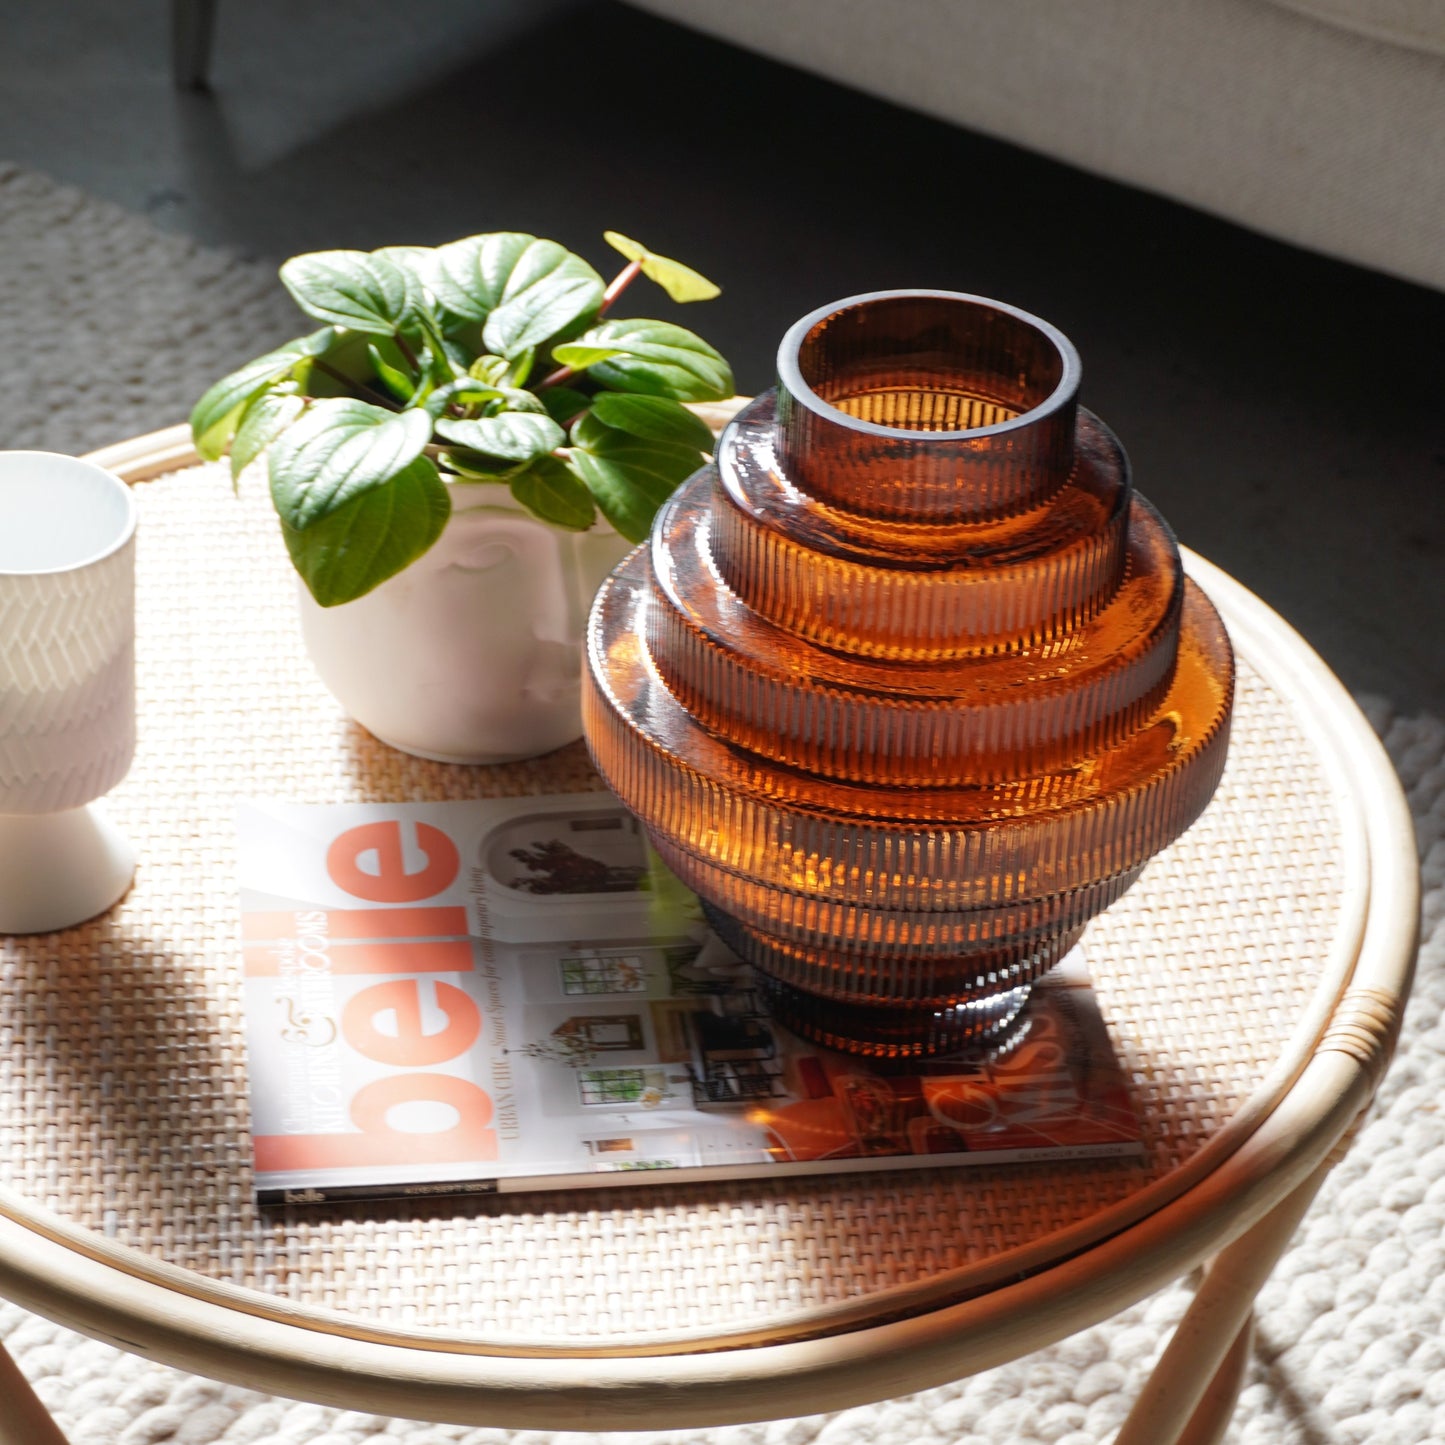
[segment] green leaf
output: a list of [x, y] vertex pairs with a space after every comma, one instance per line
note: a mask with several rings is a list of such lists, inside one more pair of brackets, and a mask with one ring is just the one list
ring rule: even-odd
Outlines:
[[270, 392], [259, 395], [247, 410], [238, 427], [231, 447], [230, 464], [232, 477], [235, 481], [306, 409], [306, 402], [299, 395]]
[[440, 266], [440, 248], [402, 245], [379, 248], [370, 254], [389, 262], [407, 274], [426, 297], [428, 310], [435, 318], [442, 329], [449, 329], [465, 322], [466, 318], [451, 311], [437, 293], [437, 282]]
[[396, 245], [377, 249], [370, 254], [383, 259], [411, 274], [415, 280], [424, 285], [429, 285], [428, 278], [433, 267], [435, 249], [430, 247], [406, 245]]
[[355, 600], [402, 570], [434, 544], [445, 526], [450, 512], [450, 494], [430, 460], [418, 456], [383, 482], [355, 496], [301, 531], [282, 520], [282, 534], [294, 565], [318, 603], [327, 608]]
[[468, 480], [492, 482], [504, 482], [513, 474], [523, 469], [527, 463], [500, 459], [459, 447], [451, 447], [440, 453], [438, 460], [442, 468]]
[[461, 378], [439, 387], [429, 394], [424, 403], [425, 408], [434, 419], [440, 417], [450, 404], [471, 405], [504, 399], [506, 394], [502, 389], [467, 378]]
[[323, 354], [336, 338], [332, 327], [295, 340], [254, 360], [212, 385], [197, 402], [191, 414], [190, 424], [197, 453], [206, 460], [219, 459], [249, 404], [274, 383], [289, 375], [301, 362]]
[[443, 337], [441, 345], [441, 354], [449, 360], [456, 376], [470, 376], [469, 367], [475, 350], [469, 349], [452, 338]]
[[573, 443], [586, 449], [606, 448], [609, 442], [616, 443], [623, 440], [615, 430], [606, 426], [589, 410], [576, 419], [571, 429], [570, 437]]
[[663, 321], [636, 319], [612, 319], [592, 328], [580, 338], [583, 343], [617, 348], [619, 355], [591, 366], [588, 375], [611, 390], [669, 397], [679, 401], [723, 400], [733, 394], [733, 375], [727, 363], [715, 349], [689, 330]]
[[608, 244], [623, 255], [629, 262], [639, 261], [651, 254], [642, 244], [615, 231], [608, 230], [603, 233], [604, 239]]
[[531, 374], [535, 358], [535, 348], [528, 347], [513, 359], [503, 376], [501, 384], [513, 388], [522, 388]]
[[464, 238], [436, 248], [429, 261], [426, 284], [438, 301], [450, 315], [472, 322], [483, 322], [500, 300], [502, 285], [496, 280], [500, 272], [503, 283], [507, 269], [506, 257], [519, 255], [534, 238], [521, 233], [494, 233]]
[[324, 367], [309, 362], [295, 373], [305, 395], [317, 398], [355, 395], [357, 387], [376, 386], [374, 370], [367, 347], [377, 338], [339, 328], [327, 328], [334, 341], [316, 361], [324, 363]]
[[489, 385], [498, 385], [507, 374], [510, 364], [505, 357], [484, 354], [476, 358], [467, 369], [470, 376]]
[[303, 311], [318, 318], [368, 334], [390, 336], [398, 330], [417, 329], [426, 302], [416, 276], [384, 256], [357, 251], [337, 250], [304, 254], [292, 258], [282, 265], [279, 276]]
[[623, 348], [588, 344], [584, 342], [570, 342], [555, 347], [553, 351], [554, 358], [564, 365], [578, 371], [583, 370], [597, 363], [626, 353]]
[[599, 309], [606, 288], [602, 279], [587, 263], [558, 244], [523, 233], [500, 232], [470, 237], [436, 249], [427, 285], [448, 313], [464, 321], [484, 322], [483, 341], [489, 351], [513, 359]]
[[295, 531], [305, 531], [365, 493], [383, 485], [416, 460], [431, 437], [431, 417], [422, 409], [392, 413], [358, 400], [337, 398], [314, 402], [305, 416], [291, 426], [269, 451], [269, 471], [273, 501], [283, 521]]
[[408, 283], [409, 303], [414, 315], [403, 328], [411, 335], [420, 330], [440, 336], [442, 317], [435, 316], [433, 300], [430, 294], [429, 278], [434, 269], [434, 248], [418, 246], [401, 245], [380, 248], [372, 252], [372, 256], [390, 263], [404, 273]]
[[679, 485], [703, 465], [699, 451], [691, 445], [647, 440], [604, 427], [589, 414], [572, 432], [576, 444], [569, 463], [587, 485], [604, 515], [618, 532], [629, 541], [640, 542], [646, 537], [657, 511]]
[[541, 399], [530, 390], [508, 387], [500, 387], [503, 408], [507, 410], [540, 414], [545, 414], [545, 408]]
[[510, 479], [510, 488], [517, 501], [540, 519], [569, 530], [584, 531], [594, 524], [597, 509], [583, 480], [556, 458], [548, 456], [539, 459]]
[[541, 398], [527, 389], [495, 386], [463, 380], [456, 383], [456, 391], [450, 392], [448, 387], [438, 388], [432, 397], [443, 396], [441, 405], [433, 406], [429, 398], [428, 407], [434, 417], [442, 415], [447, 401], [456, 401], [469, 405], [484, 404], [488, 415], [501, 411], [546, 415], [546, 409]]
[[389, 363], [375, 344], [368, 344], [368, 352], [377, 376], [385, 387], [398, 401], [407, 402], [414, 396], [416, 388], [414, 383], [404, 370]]
[[579, 391], [563, 386], [554, 386], [538, 394], [541, 401], [548, 415], [558, 422], [565, 425], [589, 406], [591, 398]]
[[606, 392], [596, 397], [592, 410], [597, 419], [608, 426], [637, 437], [689, 445], [703, 452], [711, 452], [714, 444], [713, 432], [702, 420], [679, 403], [666, 398]]
[[677, 261], [652, 253], [639, 243], [616, 232], [606, 231], [603, 238], [630, 261], [637, 261], [643, 274], [662, 287], [673, 301], [683, 303], [711, 299], [720, 294], [721, 288], [691, 268]]
[[565, 443], [566, 437], [561, 427], [548, 416], [519, 412], [505, 412], [497, 416], [475, 420], [441, 419], [436, 424], [436, 432], [448, 441], [488, 455], [523, 463], [547, 455]]
[[487, 318], [482, 337], [488, 350], [511, 358], [549, 338], [599, 309], [605, 292], [605, 283], [587, 262], [552, 241], [534, 239], [514, 256], [496, 305]]

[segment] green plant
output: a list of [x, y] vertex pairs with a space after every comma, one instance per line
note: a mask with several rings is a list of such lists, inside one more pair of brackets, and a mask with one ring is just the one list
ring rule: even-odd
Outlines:
[[317, 601], [326, 607], [356, 599], [408, 565], [436, 542], [450, 514], [452, 482], [505, 485], [520, 504], [547, 523], [586, 531], [600, 512], [625, 539], [642, 541], [658, 508], [712, 447], [711, 431], [682, 403], [726, 399], [733, 391], [732, 372], [720, 353], [692, 332], [667, 322], [607, 315], [638, 274], [656, 281], [676, 301], [709, 300], [719, 289], [690, 269], [611, 231], [605, 237], [629, 262], [609, 284], [582, 258], [552, 241], [505, 231], [470, 237], [436, 248], [401, 246], [371, 252], [331, 251], [298, 255], [281, 266], [280, 277], [303, 312], [327, 324], [259, 358], [207, 389], [189, 419], [197, 451], [214, 461], [230, 446], [232, 478], [265, 455], [272, 497], [293, 563]]

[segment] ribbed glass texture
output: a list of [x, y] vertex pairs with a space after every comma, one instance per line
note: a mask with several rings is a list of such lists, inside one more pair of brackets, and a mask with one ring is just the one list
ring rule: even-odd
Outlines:
[[1123, 450], [1104, 424], [1077, 407], [1078, 356], [1048, 324], [995, 302], [949, 293], [902, 292], [852, 298], [799, 321], [779, 349], [780, 388], [745, 408], [723, 436], [715, 462], [682, 487], [660, 514], [648, 545], [635, 551], [597, 595], [589, 630], [583, 719], [598, 770], [644, 823], [663, 860], [702, 897], [721, 935], [759, 968], [782, 1020], [824, 1045], [895, 1057], [930, 1053], [1008, 1024], [1037, 978], [1207, 804], [1223, 770], [1233, 692], [1233, 652], [1214, 608], [1182, 572], [1173, 533], [1131, 485]]

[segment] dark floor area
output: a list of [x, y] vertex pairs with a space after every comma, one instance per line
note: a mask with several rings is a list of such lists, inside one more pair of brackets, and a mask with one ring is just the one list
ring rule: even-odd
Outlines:
[[[609, 267], [601, 230], [615, 227], [695, 266], [724, 286], [723, 298], [682, 315], [733, 360], [741, 391], [769, 386], [777, 338], [799, 314], [849, 293], [895, 286], [942, 287], [994, 296], [1043, 315], [1071, 336], [1085, 359], [1084, 400], [1122, 436], [1139, 483], [1189, 545], [1227, 568], [1295, 623], [1352, 689], [1384, 693], [1402, 707], [1445, 713], [1445, 379], [1445, 296], [1290, 248], [1188, 210], [847, 91], [612, 3], [537, 0], [317, 3], [222, 0], [210, 94], [176, 94], [169, 81], [167, 7], [158, 0], [121, 6], [90, 0], [55, 7], [0, 0], [0, 154], [207, 241], [278, 259], [302, 249], [438, 241], [493, 228], [550, 235]], [[636, 309], [672, 315], [660, 292]]]

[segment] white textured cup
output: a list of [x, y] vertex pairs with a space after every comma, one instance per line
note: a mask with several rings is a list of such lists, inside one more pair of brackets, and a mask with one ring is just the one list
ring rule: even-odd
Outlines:
[[0, 842], [0, 932], [26, 932], [69, 925], [110, 905], [129, 883], [135, 859], [112, 828], [85, 808], [125, 777], [135, 748], [134, 538], [138, 511], [129, 487], [98, 466], [63, 454], [0, 452]]
[[52, 813], [100, 798], [125, 777], [135, 750], [135, 501], [127, 485], [92, 463], [47, 452], [0, 452], [0, 813]]

